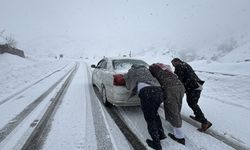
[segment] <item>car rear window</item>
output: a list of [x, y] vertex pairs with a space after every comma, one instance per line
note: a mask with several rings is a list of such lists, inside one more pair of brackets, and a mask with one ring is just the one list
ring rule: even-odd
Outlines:
[[133, 64], [136, 64], [148, 66], [149, 65], [145, 62], [141, 60], [125, 59], [116, 59], [118, 60], [113, 60], [113, 66], [114, 70], [126, 70], [130, 69]]

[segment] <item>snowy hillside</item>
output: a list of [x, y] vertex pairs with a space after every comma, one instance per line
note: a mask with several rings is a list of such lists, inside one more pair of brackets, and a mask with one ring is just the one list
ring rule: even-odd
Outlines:
[[50, 59], [46, 60], [37, 58], [27, 58], [25, 59], [14, 55], [6, 54], [0, 54], [0, 86], [0, 103], [5, 98], [14, 93], [39, 81], [44, 77], [49, 76], [53, 74], [59, 70], [67, 65], [67, 62], [63, 61], [54, 60]]

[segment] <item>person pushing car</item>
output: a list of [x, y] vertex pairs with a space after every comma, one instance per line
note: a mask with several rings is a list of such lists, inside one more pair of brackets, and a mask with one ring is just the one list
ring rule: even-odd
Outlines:
[[164, 107], [165, 117], [168, 122], [172, 125], [173, 130], [173, 134], [171, 133], [168, 134], [171, 138], [181, 144], [185, 145], [185, 140], [184, 135], [182, 129], [182, 120], [180, 112], [181, 112], [182, 105], [182, 101], [185, 91], [185, 89], [183, 85], [176, 75], [173, 73], [171, 67], [167, 65], [160, 63], [156, 63], [149, 66], [149, 69], [151, 73], [159, 82], [163, 90], [164, 98], [163, 103], [164, 101]]
[[146, 66], [134, 64], [131, 67], [128, 71], [128, 73], [124, 75], [124, 77], [126, 84], [127, 89], [130, 90], [130, 97], [136, 95], [137, 93], [140, 99], [141, 107], [144, 117], [145, 120], [147, 124], [147, 128], [152, 140], [148, 139], [146, 141], [149, 147], [150, 147], [157, 150], [161, 150], [162, 148], [160, 141], [161, 140], [166, 138], [166, 136], [163, 129], [161, 120], [159, 115], [157, 111], [161, 104], [163, 99], [163, 95], [162, 90], [159, 83], [156, 78], [154, 78]]
[[191, 118], [200, 122], [201, 124], [201, 128], [198, 129], [199, 131], [204, 132], [213, 125], [212, 124], [212, 123], [206, 119], [203, 113], [198, 104], [198, 101], [200, 97], [202, 89], [203, 89], [202, 85], [204, 84], [204, 80], [203, 82], [196, 74], [191, 66], [187, 63], [183, 61], [178, 58], [174, 58], [171, 62], [172, 64], [175, 68], [175, 73], [183, 84], [184, 84], [186, 91], [186, 99], [189, 106], [192, 109], [195, 116], [190, 116]]

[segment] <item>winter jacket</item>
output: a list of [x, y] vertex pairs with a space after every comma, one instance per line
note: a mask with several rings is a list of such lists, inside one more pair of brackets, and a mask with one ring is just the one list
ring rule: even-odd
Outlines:
[[182, 120], [180, 112], [181, 112], [182, 103], [182, 99], [184, 95], [185, 91], [185, 89], [183, 85], [179, 79], [178, 79], [177, 75], [167, 68], [167, 66], [163, 64], [158, 63], [150, 66], [149, 65], [149, 69], [153, 76], [156, 77], [159, 82], [160, 83], [163, 90], [164, 100], [164, 105], [165, 119], [169, 121], [171, 125], [178, 128], [182, 126]]
[[149, 70], [145, 66], [141, 65], [132, 65], [132, 66], [128, 71], [128, 73], [124, 75], [124, 77], [126, 84], [127, 89], [130, 90], [130, 97], [131, 97], [137, 94], [137, 86], [139, 82], [145, 83], [154, 86], [160, 86], [159, 82], [153, 77]]
[[202, 81], [196, 74], [190, 65], [185, 62], [183, 62], [181, 63], [175, 67], [175, 73], [178, 77], [180, 81], [184, 84], [186, 91], [186, 92], [194, 90], [200, 87], [199, 84], [202, 85], [203, 85], [205, 81]]
[[[163, 89], [166, 89], [170, 87], [177, 86], [181, 85], [182, 87], [182, 83], [181, 82], [176, 75], [177, 74], [175, 74], [170, 70], [166, 68], [167, 69], [161, 68], [164, 67], [164, 64], [157, 63], [159, 64], [154, 64], [149, 66], [149, 69], [152, 75], [158, 80], [160, 84]], [[161, 66], [163, 67], [160, 67]]]

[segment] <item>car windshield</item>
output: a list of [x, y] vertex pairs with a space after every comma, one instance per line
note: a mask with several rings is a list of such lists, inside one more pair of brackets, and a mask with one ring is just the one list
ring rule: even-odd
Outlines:
[[114, 70], [126, 70], [130, 69], [133, 64], [143, 65], [147, 66], [149, 65], [145, 62], [141, 60], [127, 59], [116, 59], [118, 60], [113, 60], [113, 66]]

